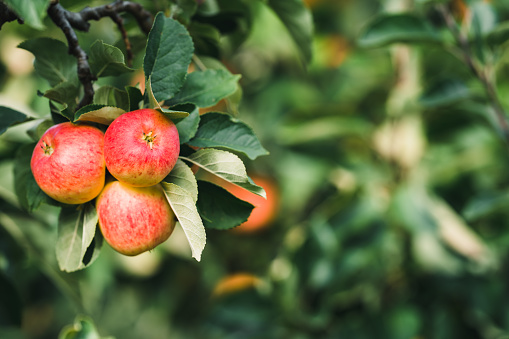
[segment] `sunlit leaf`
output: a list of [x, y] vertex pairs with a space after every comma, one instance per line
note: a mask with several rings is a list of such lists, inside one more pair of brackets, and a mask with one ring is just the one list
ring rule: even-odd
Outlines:
[[198, 189], [196, 179], [191, 169], [183, 161], [179, 159], [170, 173], [164, 180], [165, 182], [172, 183], [182, 188], [190, 194], [196, 204], [198, 197]]
[[114, 120], [125, 112], [125, 111], [117, 107], [114, 107], [102, 105], [92, 104], [93, 105], [88, 105], [82, 108], [75, 113], [74, 121], [83, 121], [94, 122], [106, 125], [109, 125]]
[[43, 21], [47, 14], [47, 10], [50, 0], [4, 0], [5, 3], [21, 17], [24, 21], [24, 23], [36, 29], [41, 30], [45, 28]]
[[124, 55], [121, 50], [114, 46], [109, 45], [101, 41], [95, 41], [90, 48], [89, 59], [89, 64], [93, 74], [94, 74], [98, 77], [115, 76], [134, 71], [125, 64]]

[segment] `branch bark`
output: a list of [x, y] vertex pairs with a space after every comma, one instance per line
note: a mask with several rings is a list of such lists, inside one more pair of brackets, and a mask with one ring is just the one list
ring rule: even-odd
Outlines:
[[2, 2], [0, 2], [0, 30], [4, 23], [13, 21], [17, 20], [20, 24], [23, 24], [23, 20], [20, 18], [18, 16], [15, 12], [10, 9], [7, 5]]

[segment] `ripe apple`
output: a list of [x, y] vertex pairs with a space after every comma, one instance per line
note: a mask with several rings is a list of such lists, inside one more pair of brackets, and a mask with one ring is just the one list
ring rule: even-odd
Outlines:
[[106, 166], [110, 173], [118, 180], [137, 187], [145, 187], [154, 185], [162, 181], [171, 171], [178, 159], [180, 148], [179, 135], [175, 124], [161, 113], [153, 109], [141, 109], [123, 114], [114, 120], [108, 128], [105, 134], [105, 156]]
[[35, 179], [40, 188], [53, 199], [68, 204], [81, 204], [91, 200], [99, 194], [104, 186], [105, 181], [104, 136], [103, 132], [97, 128], [86, 124], [74, 124], [70, 122], [65, 122], [51, 127], [46, 131], [38, 142], [32, 154], [31, 163], [31, 169]]
[[97, 199], [96, 206], [101, 231], [106, 241], [117, 251], [125, 255], [133, 256], [152, 249], [166, 240], [172, 234], [176, 221], [175, 216], [165, 197], [162, 187], [158, 184], [148, 187], [134, 187], [119, 181], [113, 181], [106, 184], [103, 190]]

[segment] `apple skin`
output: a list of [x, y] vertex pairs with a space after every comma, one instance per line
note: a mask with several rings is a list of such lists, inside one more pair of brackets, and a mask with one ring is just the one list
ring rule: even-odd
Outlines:
[[113, 181], [106, 184], [96, 201], [96, 209], [98, 214], [100, 229], [105, 239], [113, 249], [122, 254], [130, 256], [134, 256], [154, 248], [169, 238], [174, 229], [176, 221], [175, 215], [168, 203], [160, 184], [148, 187], [134, 187], [119, 181]]
[[105, 182], [104, 133], [96, 127], [84, 124], [74, 124], [70, 122], [65, 122], [50, 127], [43, 135], [35, 147], [31, 159], [31, 170], [38, 185], [50, 197], [60, 202], [68, 204], [82, 204], [95, 198], [103, 189]]
[[175, 124], [161, 113], [153, 109], [141, 109], [123, 114], [114, 120], [105, 132], [105, 156], [106, 166], [110, 173], [118, 180], [136, 187], [146, 187], [154, 185], [162, 181], [170, 172], [177, 162], [180, 150], [179, 134]]

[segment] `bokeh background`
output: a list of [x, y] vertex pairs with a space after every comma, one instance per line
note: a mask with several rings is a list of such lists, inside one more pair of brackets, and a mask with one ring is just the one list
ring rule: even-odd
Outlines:
[[[24, 127], [11, 128], [0, 140], [0, 338], [53, 338], [79, 314], [90, 318], [101, 335], [124, 339], [155, 338], [244, 338], [389, 338], [394, 339], [509, 338], [509, 220], [509, 151], [490, 114], [490, 101], [463, 61], [441, 45], [416, 44], [366, 48], [358, 42], [368, 24], [382, 13], [409, 11], [425, 17], [430, 24], [443, 28], [443, 23], [429, 1], [306, 0], [314, 26], [312, 63], [305, 65], [293, 40], [275, 14], [263, 2], [245, 1], [245, 36], [223, 40], [220, 51], [223, 63], [234, 73], [242, 74], [242, 91], [210, 110], [227, 110], [251, 126], [271, 154], [246, 163], [250, 175], [268, 191], [269, 199], [258, 207], [247, 224], [230, 231], [210, 230], [201, 262], [192, 260], [185, 236], [177, 230], [163, 246], [134, 258], [120, 256], [105, 245], [98, 260], [86, 270], [70, 274], [59, 272], [54, 257], [57, 215], [55, 207], [44, 205], [31, 216], [19, 209], [13, 191], [14, 149], [30, 140]], [[0, 103], [39, 118], [48, 114], [47, 100], [35, 95], [49, 86], [34, 75], [31, 54], [15, 47], [23, 40], [40, 35], [64, 38], [55, 28], [41, 33], [12, 22], [0, 30]], [[509, 19], [509, 5], [504, 1], [455, 1], [446, 2], [458, 23], [469, 29], [472, 18], [476, 16], [486, 31]], [[78, 34], [82, 45], [101, 39], [114, 45], [120, 38], [107, 19], [93, 23], [91, 32]], [[498, 56], [496, 85], [503, 108], [509, 108], [507, 65], [502, 44]], [[105, 1], [61, 1], [68, 9], [76, 10]], [[139, 82], [137, 76], [104, 80], [122, 86]], [[159, 9], [164, 1], [142, 1], [147, 8]], [[20, 312], [21, 328], [7, 325]], [[141, 67], [139, 57], [134, 66]]]

